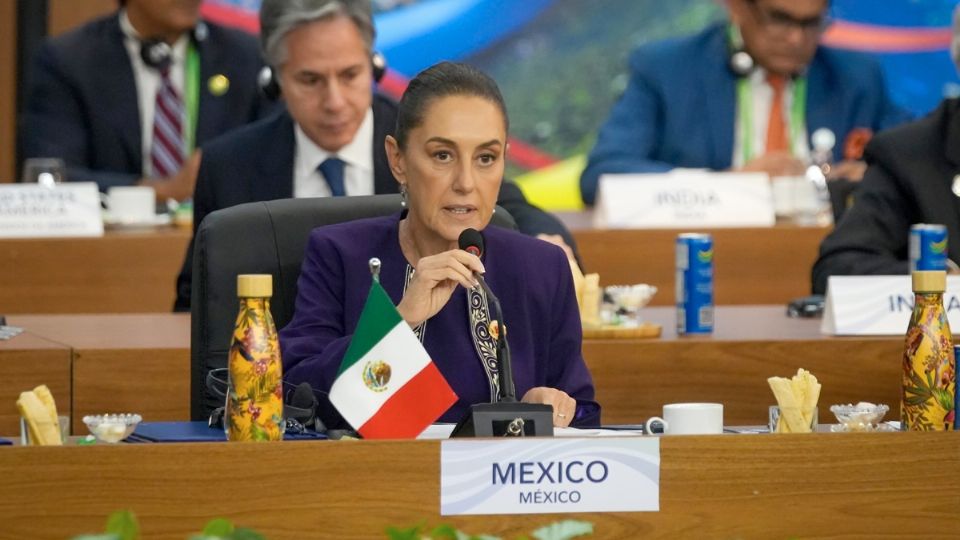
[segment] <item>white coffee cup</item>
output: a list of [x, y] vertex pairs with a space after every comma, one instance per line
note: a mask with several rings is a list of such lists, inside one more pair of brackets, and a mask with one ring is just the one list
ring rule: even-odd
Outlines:
[[106, 205], [110, 218], [117, 223], [130, 223], [134, 224], [151, 222], [154, 218], [156, 210], [155, 191], [151, 186], [114, 186], [109, 188], [107, 194], [102, 197]]
[[719, 434], [723, 432], [723, 405], [718, 403], [677, 403], [664, 405], [662, 417], [651, 417], [645, 424], [648, 433], [652, 432], [651, 428], [656, 421], [662, 423], [664, 434], [672, 435], [689, 434]]

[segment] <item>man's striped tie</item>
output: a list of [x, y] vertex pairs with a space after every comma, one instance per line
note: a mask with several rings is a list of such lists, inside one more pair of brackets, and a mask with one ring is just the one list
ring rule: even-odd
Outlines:
[[182, 99], [170, 80], [169, 73], [169, 68], [160, 71], [161, 77], [161, 85], [156, 96], [151, 154], [152, 169], [154, 177], [168, 177], [178, 173], [184, 161], [184, 148], [182, 128], [184, 107]]

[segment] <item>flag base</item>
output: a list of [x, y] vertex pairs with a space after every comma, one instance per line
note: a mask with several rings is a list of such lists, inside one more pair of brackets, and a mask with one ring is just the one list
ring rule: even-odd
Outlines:
[[472, 405], [469, 412], [455, 427], [450, 438], [462, 437], [543, 436], [549, 437], [553, 436], [553, 409], [552, 405], [516, 402], [500, 402], [496, 403], [484, 403]]

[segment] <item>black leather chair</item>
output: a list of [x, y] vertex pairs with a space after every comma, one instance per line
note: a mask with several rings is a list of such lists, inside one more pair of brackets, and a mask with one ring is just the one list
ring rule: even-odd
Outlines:
[[[236, 275], [241, 274], [272, 274], [274, 283], [271, 310], [277, 329], [281, 328], [292, 319], [297, 291], [297, 282], [310, 230], [320, 226], [358, 219], [387, 215], [397, 212], [401, 209], [399, 194], [349, 197], [289, 199], [244, 204], [210, 213], [201, 224], [195, 238], [192, 281], [191, 360], [191, 415], [194, 420], [206, 420], [212, 410], [223, 405], [223, 400], [206, 388], [206, 378], [209, 370], [226, 367], [227, 357], [239, 304], [236, 294]], [[498, 207], [492, 221], [494, 225], [516, 229], [516, 223], [506, 210]]]

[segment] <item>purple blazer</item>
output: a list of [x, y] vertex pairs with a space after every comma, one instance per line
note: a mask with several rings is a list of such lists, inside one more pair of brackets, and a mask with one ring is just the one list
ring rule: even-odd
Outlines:
[[[581, 354], [582, 331], [569, 265], [563, 251], [557, 246], [504, 229], [490, 226], [483, 231], [486, 252], [482, 259], [486, 270], [485, 279], [502, 304], [513, 361], [516, 395], [521, 398], [530, 388], [542, 386], [563, 390], [578, 402], [573, 426], [599, 426], [601, 408], [594, 400], [593, 381]], [[330, 389], [358, 321], [372, 281], [367, 261], [374, 256], [382, 260], [381, 284], [396, 305], [402, 298], [408, 265], [399, 246], [399, 215], [361, 220], [317, 228], [311, 233], [300, 276], [294, 318], [279, 332], [285, 380], [293, 384], [308, 382], [318, 394]], [[474, 339], [467, 308], [469, 292], [460, 286], [441, 311], [425, 323], [422, 344], [460, 399], [438, 421], [457, 422], [466, 414], [471, 404], [491, 402], [491, 384]], [[321, 420], [330, 428], [346, 427], [345, 422], [324, 395], [319, 395]]]

